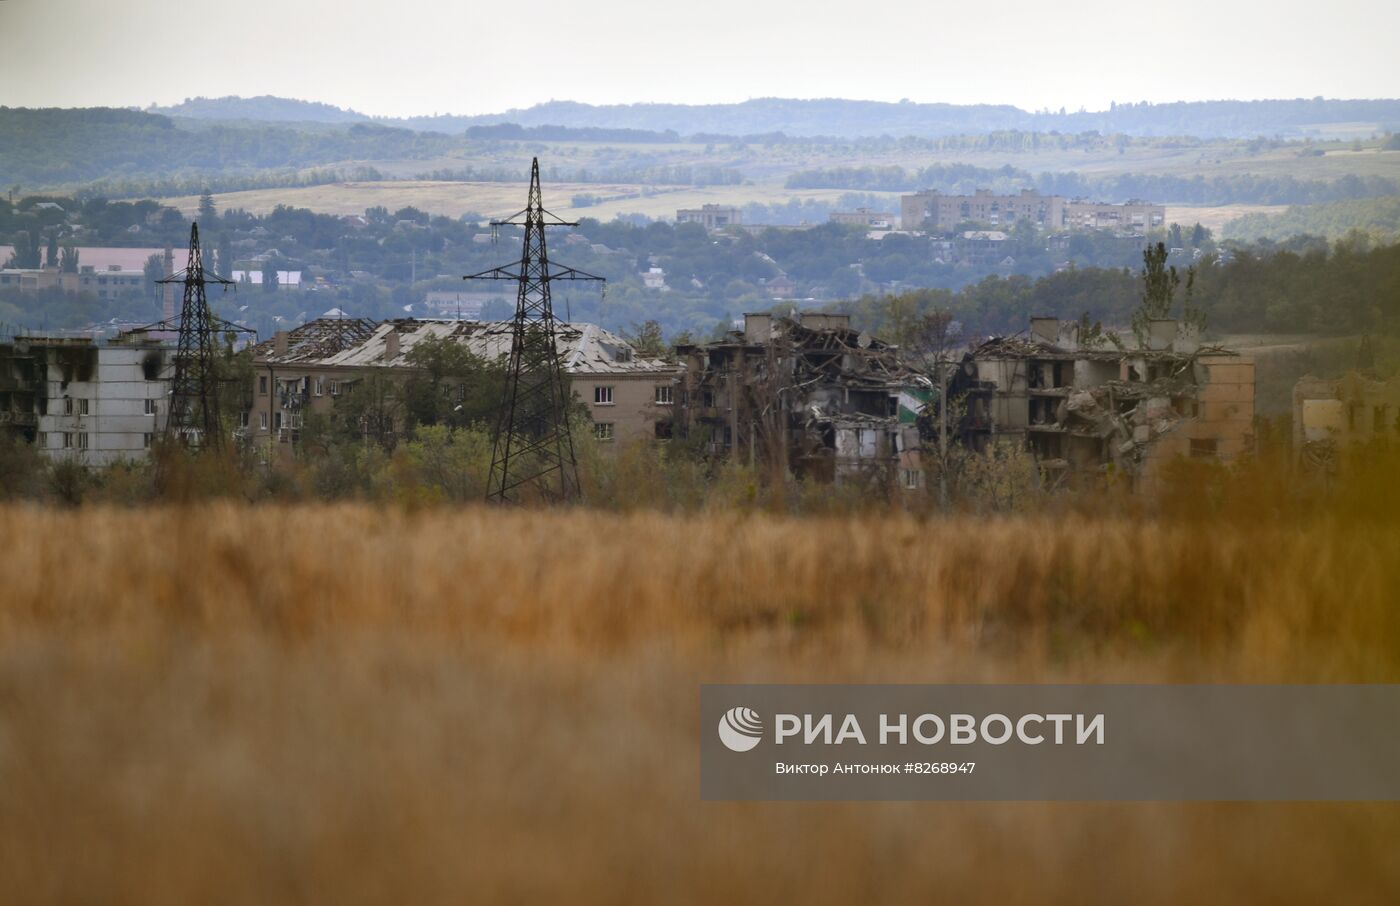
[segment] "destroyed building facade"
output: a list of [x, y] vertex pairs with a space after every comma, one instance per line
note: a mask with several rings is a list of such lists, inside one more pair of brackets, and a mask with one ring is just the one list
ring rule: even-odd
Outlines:
[[[416, 345], [429, 338], [454, 342], [489, 363], [510, 355], [513, 323], [458, 320], [398, 319], [379, 323], [363, 319], [322, 318], [278, 334], [254, 348], [254, 385], [250, 407], [244, 418], [246, 436], [258, 445], [295, 444], [299, 439], [304, 417], [308, 412], [333, 413], [335, 401], [372, 375], [403, 381], [416, 370], [409, 356]], [[592, 324], [560, 324], [556, 342], [571, 387], [591, 415], [595, 437], [605, 443], [629, 439], [670, 436], [670, 416], [679, 368], [662, 360], [639, 356], [627, 341]], [[395, 423], [389, 430], [401, 431], [404, 425]]]
[[1225, 348], [1200, 345], [1197, 333], [1176, 320], [1151, 320], [1137, 349], [1098, 329], [1053, 318], [1033, 318], [1029, 335], [989, 339], [968, 351], [950, 379], [948, 394], [958, 442], [979, 452], [992, 443], [1014, 441], [1033, 453], [1047, 482], [1054, 484], [1112, 472], [1128, 476], [1136, 483], [1153, 483], [1160, 464], [1181, 455], [1229, 462], [1253, 451], [1254, 360]]
[[103, 344], [86, 337], [33, 335], [15, 337], [0, 343], [0, 430], [33, 445], [46, 457], [100, 467], [120, 460], [143, 460], [162, 430], [168, 409], [169, 374], [172, 350], [159, 340], [133, 335]]
[[1302, 377], [1293, 388], [1293, 449], [1296, 461], [1306, 469], [1331, 472], [1337, 467], [1339, 455], [1360, 444], [1400, 441], [1400, 377], [1381, 381], [1368, 373], [1352, 372], [1340, 378], [1327, 379], [1309, 375]]
[[743, 331], [733, 331], [717, 342], [676, 346], [684, 368], [675, 426], [677, 436], [701, 446], [712, 457], [734, 457], [787, 475], [838, 483], [888, 480], [900, 464], [900, 453], [918, 447], [917, 413], [927, 395], [928, 382], [902, 364], [895, 347], [851, 327], [849, 314], [795, 313], [790, 317], [761, 314], [745, 314]]

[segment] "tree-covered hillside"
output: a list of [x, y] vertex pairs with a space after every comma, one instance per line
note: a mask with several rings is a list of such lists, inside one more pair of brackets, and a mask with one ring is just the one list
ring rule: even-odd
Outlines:
[[429, 157], [457, 147], [458, 141], [446, 136], [363, 123], [327, 130], [310, 130], [260, 124], [184, 129], [167, 116], [114, 108], [38, 109], [0, 107], [0, 185], [49, 186], [140, 176], [175, 176], [184, 173], [224, 174], [273, 168], [306, 167], [348, 160]]
[[168, 107], [151, 106], [147, 111], [168, 116], [218, 120], [249, 120], [269, 122], [305, 122], [341, 124], [370, 121], [369, 116], [323, 103], [264, 95], [251, 98], [232, 96], [217, 98], [196, 97]]

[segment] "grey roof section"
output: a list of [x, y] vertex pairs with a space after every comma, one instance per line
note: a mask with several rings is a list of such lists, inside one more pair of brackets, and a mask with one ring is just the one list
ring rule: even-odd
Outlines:
[[[262, 356], [259, 360], [316, 367], [410, 367], [408, 355], [417, 344], [430, 337], [450, 339], [463, 345], [472, 353], [489, 361], [509, 356], [513, 333], [513, 321], [488, 322], [450, 319], [396, 319], [381, 323], [361, 342], [319, 357], [290, 357]], [[595, 325], [559, 323], [558, 328], [558, 347], [566, 372], [588, 374], [664, 374], [676, 371], [678, 367], [662, 360], [638, 357], [627, 341]], [[387, 357], [390, 333], [398, 334], [398, 355]]]

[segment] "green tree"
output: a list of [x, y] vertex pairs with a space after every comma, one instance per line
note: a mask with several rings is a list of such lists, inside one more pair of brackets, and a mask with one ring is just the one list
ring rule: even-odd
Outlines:
[[503, 388], [504, 371], [501, 367], [474, 354], [461, 343], [450, 337], [428, 337], [415, 344], [404, 359], [417, 370], [405, 381], [403, 394], [405, 413], [410, 425], [448, 425], [458, 427], [492, 420], [500, 401]]
[[143, 268], [146, 283], [149, 289], [156, 290], [158, 280], [164, 279], [164, 264], [163, 255], [153, 254], [147, 258]]
[[197, 219], [201, 222], [211, 226], [217, 216], [217, 212], [214, 200], [210, 191], [206, 188], [199, 198]]
[[28, 269], [34, 269], [40, 267], [40, 252], [37, 240], [32, 231], [22, 231], [16, 233], [13, 240], [13, 251], [6, 263], [5, 267]]
[[262, 288], [264, 292], [270, 293], [275, 291], [278, 287], [278, 271], [277, 264], [273, 259], [269, 258], [263, 262], [262, 269]]
[[220, 236], [217, 244], [216, 267], [216, 273], [228, 279], [232, 279], [233, 265], [233, 255], [228, 233], [226, 232]]
[[670, 347], [664, 342], [661, 324], [656, 320], [650, 319], [640, 324], [634, 324], [631, 330], [622, 332], [623, 338], [627, 340], [638, 356], [646, 358], [666, 358], [670, 353]]

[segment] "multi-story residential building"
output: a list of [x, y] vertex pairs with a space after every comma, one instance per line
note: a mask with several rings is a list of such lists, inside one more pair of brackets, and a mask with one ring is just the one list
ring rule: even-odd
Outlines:
[[1082, 325], [1053, 318], [1033, 318], [1029, 337], [994, 338], [970, 350], [952, 376], [948, 395], [956, 408], [958, 441], [971, 449], [983, 450], [993, 443], [1011, 442], [1029, 448], [1048, 477], [1074, 479], [1113, 470], [1139, 483], [1152, 484], [1162, 463], [1179, 456], [1233, 461], [1254, 449], [1254, 360], [1224, 348], [1201, 346], [1195, 332], [1174, 320], [1152, 320], [1141, 348], [1119, 348], [1102, 335], [1080, 337]]
[[1064, 199], [1057, 196], [1043, 196], [1030, 189], [1022, 190], [1019, 195], [995, 195], [989, 190], [978, 189], [974, 195], [945, 195], [933, 189], [901, 197], [901, 225], [906, 230], [925, 229], [948, 230], [963, 222], [974, 222], [997, 227], [1010, 227], [1018, 221], [1027, 221], [1046, 230], [1062, 228]]
[[91, 293], [100, 299], [115, 299], [119, 296], [146, 291], [145, 270], [125, 270], [115, 265], [99, 272], [93, 266], [82, 265], [77, 273], [63, 272], [55, 267], [32, 269], [19, 269], [9, 268], [0, 270], [0, 288], [12, 287], [28, 292], [57, 288], [67, 291]]
[[[373, 374], [400, 380], [415, 370], [409, 355], [417, 344], [431, 337], [456, 342], [481, 359], [496, 361], [508, 356], [513, 334], [512, 322], [400, 319], [377, 324], [363, 319], [320, 319], [278, 334], [255, 347], [254, 391], [246, 418], [248, 436], [260, 444], [296, 443], [306, 412], [332, 412], [336, 399]], [[610, 332], [589, 324], [560, 324], [557, 346], [573, 391], [591, 413], [595, 435], [604, 442], [668, 437], [679, 368], [665, 361], [638, 356], [630, 344]]]
[[1358, 445], [1379, 442], [1400, 443], [1400, 377], [1381, 381], [1373, 375], [1353, 372], [1337, 379], [1326, 379], [1308, 375], [1298, 380], [1293, 391], [1293, 450], [1300, 464], [1310, 469], [1332, 471], [1338, 466], [1341, 454]]
[[124, 459], [145, 459], [154, 439], [162, 432], [168, 405], [170, 349], [161, 342], [131, 335], [101, 346], [90, 339], [52, 336], [22, 336], [0, 344], [0, 426], [35, 445], [46, 457], [71, 459], [90, 465], [103, 465]]
[[865, 207], [861, 207], [853, 211], [844, 212], [840, 211], [831, 212], [828, 218], [829, 222], [860, 226], [873, 230], [889, 231], [893, 229], [897, 218], [893, 213], [877, 212]]
[[1111, 230], [1126, 234], [1141, 235], [1152, 229], [1164, 227], [1166, 217], [1164, 206], [1134, 200], [1123, 204], [1113, 204], [1076, 200], [1064, 202], [1062, 227], [1072, 230]]
[[893, 478], [902, 453], [919, 445], [910, 402], [924, 395], [927, 383], [900, 363], [896, 348], [850, 327], [850, 315], [808, 312], [785, 317], [762, 314], [745, 314], [744, 327], [713, 343], [677, 346], [684, 369], [675, 427], [677, 436], [699, 444], [713, 457], [737, 457], [775, 473], [838, 483], [883, 483]]
[[1139, 202], [1112, 204], [1067, 199], [1057, 196], [1044, 196], [1031, 189], [1024, 189], [1017, 195], [995, 195], [990, 190], [978, 189], [974, 195], [948, 195], [932, 190], [901, 196], [901, 223], [904, 230], [929, 229], [947, 231], [961, 223], [972, 222], [1008, 228], [1019, 222], [1028, 222], [1042, 229], [1108, 229], [1139, 235], [1165, 224], [1165, 206]]
[[699, 209], [681, 209], [677, 211], [676, 219], [678, 223], [699, 223], [704, 226], [707, 231], [742, 224], [742, 209], [737, 207], [714, 204], [705, 204]]

